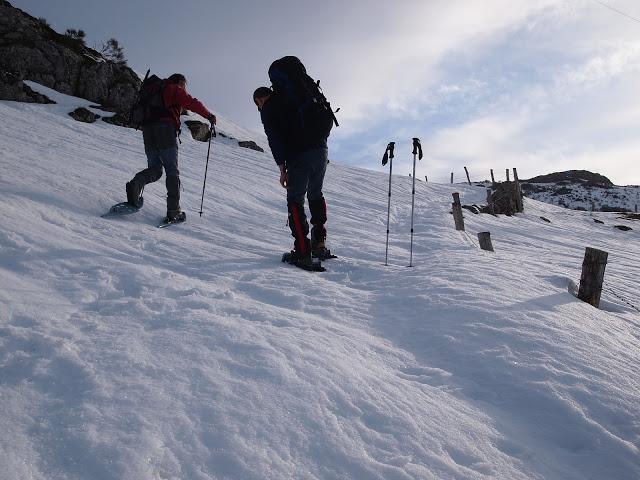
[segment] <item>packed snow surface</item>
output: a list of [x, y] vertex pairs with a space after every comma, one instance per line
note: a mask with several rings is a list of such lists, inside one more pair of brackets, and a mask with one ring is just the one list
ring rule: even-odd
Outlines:
[[[140, 132], [98, 122], [91, 125], [76, 122], [66, 114], [86, 101], [56, 95], [59, 104], [47, 106], [0, 102], [0, 190], [2, 194], [0, 249], [0, 478], [4, 480], [279, 479], [563, 479], [640, 479], [640, 224], [611, 214], [577, 212], [525, 199], [526, 213], [512, 217], [466, 214], [467, 232], [456, 232], [450, 210], [452, 192], [459, 191], [465, 204], [483, 201], [483, 188], [417, 182], [413, 268], [409, 268], [411, 178], [393, 177], [389, 266], [384, 266], [388, 177], [381, 173], [341, 166], [336, 158], [328, 167], [325, 193], [329, 207], [329, 247], [341, 258], [326, 262], [327, 273], [309, 273], [279, 262], [282, 252], [290, 248], [284, 193], [272, 158], [219, 137], [213, 141], [202, 217], [198, 216], [207, 145], [182, 135], [180, 166], [187, 223], [164, 229], [155, 228], [165, 213], [165, 181], [146, 187], [144, 208], [137, 214], [114, 219], [100, 218], [112, 204], [124, 200], [124, 183], [146, 164]], [[573, 297], [586, 245], [610, 252], [600, 310]], [[480, 251], [475, 234], [490, 230], [496, 253]], [[619, 231], [614, 225], [629, 225], [633, 231]]]

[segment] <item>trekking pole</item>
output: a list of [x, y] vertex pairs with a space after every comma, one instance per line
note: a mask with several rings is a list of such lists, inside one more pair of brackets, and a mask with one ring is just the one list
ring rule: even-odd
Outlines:
[[391, 191], [392, 169], [392, 160], [394, 157], [394, 150], [395, 142], [390, 142], [387, 147], [384, 154], [382, 161], [382, 165], [385, 166], [389, 161], [390, 167], [389, 179], [388, 202], [388, 210], [387, 223], [386, 238], [385, 261], [385, 266], [387, 266], [388, 254], [389, 233], [390, 233], [389, 225], [390, 219], [390, 211]]
[[208, 166], [211, 147], [211, 141], [213, 137], [217, 136], [215, 126], [211, 123], [210, 137], [208, 145], [208, 148], [206, 164], [204, 177], [203, 188], [202, 193], [201, 206], [199, 214], [201, 218], [203, 211], [203, 205], [204, 197], [206, 182]]
[[414, 215], [415, 193], [415, 179], [416, 159], [416, 155], [418, 155], [420, 161], [423, 157], [423, 154], [419, 138], [413, 138], [413, 173], [412, 178], [413, 182], [412, 191], [412, 198], [411, 221], [411, 232], [410, 255], [410, 262], [409, 267], [412, 267], [412, 252], [414, 229]]

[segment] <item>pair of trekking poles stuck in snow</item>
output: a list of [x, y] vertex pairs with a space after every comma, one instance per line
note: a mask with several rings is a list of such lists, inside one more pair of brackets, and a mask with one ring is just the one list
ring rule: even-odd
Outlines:
[[[390, 213], [391, 197], [392, 175], [392, 165], [394, 154], [395, 142], [390, 142], [387, 146], [382, 161], [382, 165], [385, 166], [388, 162], [390, 167], [389, 174], [388, 205], [385, 257], [385, 266], [388, 266], [388, 253], [390, 226]], [[420, 160], [423, 158], [423, 154], [420, 141], [418, 138], [413, 138], [413, 163], [412, 186], [411, 226], [410, 257], [409, 267], [412, 267], [412, 256], [414, 229], [415, 186], [416, 159]]]

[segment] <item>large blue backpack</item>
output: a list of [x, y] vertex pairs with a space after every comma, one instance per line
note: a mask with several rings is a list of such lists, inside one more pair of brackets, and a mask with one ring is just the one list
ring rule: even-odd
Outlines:
[[286, 56], [273, 62], [268, 71], [274, 93], [284, 98], [286, 102], [297, 115], [295, 122], [304, 142], [312, 143], [324, 140], [328, 137], [334, 124], [339, 125], [330, 105], [319, 86], [320, 81], [315, 81], [308, 75], [302, 62], [296, 56]]

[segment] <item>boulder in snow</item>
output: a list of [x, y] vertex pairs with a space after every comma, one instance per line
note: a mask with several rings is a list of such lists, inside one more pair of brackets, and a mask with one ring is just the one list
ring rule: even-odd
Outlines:
[[75, 110], [69, 114], [74, 120], [86, 123], [94, 123], [100, 116], [95, 114], [87, 109], [82, 107], [80, 107]]
[[204, 142], [208, 142], [211, 135], [211, 131], [210, 126], [202, 122], [198, 121], [191, 120], [187, 120], [185, 123], [189, 129], [193, 138], [196, 140]]
[[264, 150], [253, 141], [238, 141], [238, 144], [240, 147], [247, 148], [264, 153]]

